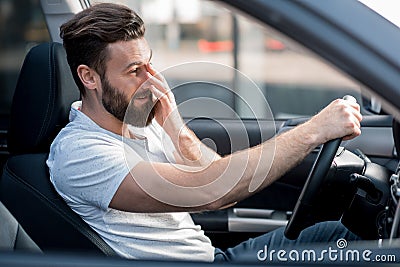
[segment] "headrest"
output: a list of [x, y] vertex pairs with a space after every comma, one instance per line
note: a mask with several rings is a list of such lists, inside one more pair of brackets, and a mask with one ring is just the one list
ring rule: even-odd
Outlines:
[[59, 43], [43, 43], [31, 49], [27, 55], [23, 64], [18, 80], [11, 107], [10, 126], [8, 133], [8, 149], [11, 154], [22, 154], [31, 153], [48, 152], [50, 144], [61, 128], [67, 124], [70, 107], [71, 103], [79, 99], [80, 95], [69, 68], [66, 58], [66, 54], [63, 46]]

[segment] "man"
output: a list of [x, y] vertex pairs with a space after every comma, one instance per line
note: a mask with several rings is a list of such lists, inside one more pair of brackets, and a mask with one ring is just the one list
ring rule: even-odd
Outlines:
[[145, 28], [140, 17], [127, 7], [113, 4], [99, 4], [81, 12], [61, 26], [61, 34], [71, 70], [82, 95], [82, 104], [76, 103], [71, 107], [70, 122], [59, 134], [52, 144], [48, 162], [52, 181], [56, 189], [72, 209], [77, 213], [122, 257], [142, 259], [163, 259], [208, 261], [221, 260], [239, 260], [250, 253], [256, 260], [256, 253], [266, 245], [272, 248], [276, 246], [315, 242], [335, 241], [341, 237], [349, 240], [358, 238], [338, 223], [323, 223], [305, 230], [297, 241], [290, 241], [284, 238], [281, 229], [246, 242], [224, 252], [213, 247], [210, 241], [199, 227], [194, 224], [188, 212], [222, 209], [245, 198], [266, 187], [298, 163], [318, 145], [335, 138], [343, 137], [350, 139], [359, 135], [361, 117], [359, 104], [337, 99], [307, 122], [256, 147], [222, 157], [201, 143], [194, 133], [186, 127], [176, 108], [174, 97], [162, 75], [156, 72], [150, 63], [152, 53], [144, 37]]

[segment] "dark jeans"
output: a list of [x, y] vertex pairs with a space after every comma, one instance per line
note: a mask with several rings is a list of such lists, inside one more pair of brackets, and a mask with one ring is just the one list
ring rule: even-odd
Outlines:
[[[265, 261], [269, 261], [276, 262], [283, 258], [290, 259], [296, 258], [297, 254], [296, 252], [298, 250], [305, 249], [309, 250], [315, 247], [325, 246], [327, 249], [329, 245], [338, 251], [338, 246], [337, 241], [344, 238], [344, 242], [357, 240], [361, 239], [351, 232], [339, 222], [323, 222], [303, 230], [298, 239], [294, 240], [290, 240], [284, 237], [284, 228], [280, 228], [274, 231], [265, 234], [258, 237], [247, 240], [232, 248], [230, 248], [225, 251], [218, 249], [215, 250], [215, 262], [222, 261], [260, 262]], [[290, 254], [290, 250], [297, 250], [293, 253]], [[278, 255], [280, 250], [282, 251], [279, 259]]]

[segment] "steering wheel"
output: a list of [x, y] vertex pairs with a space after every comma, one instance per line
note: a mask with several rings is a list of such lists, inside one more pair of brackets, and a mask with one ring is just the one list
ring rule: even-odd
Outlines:
[[304, 186], [302, 191], [287, 225], [285, 231], [285, 236], [289, 239], [297, 239], [301, 231], [315, 223], [315, 218], [313, 215], [313, 206], [319, 191], [327, 174], [341, 142], [341, 139], [336, 139], [327, 142], [322, 147], [316, 159]]
[[[308, 227], [313, 225], [317, 222], [313, 212], [313, 207], [316, 203], [319, 190], [322, 186], [324, 182], [324, 179], [328, 173], [329, 169], [339, 147], [342, 140], [343, 139], [339, 138], [326, 142], [321, 148], [307, 179], [302, 191], [287, 225], [285, 231], [285, 236], [289, 239], [297, 239], [301, 231]], [[346, 95], [343, 99], [350, 101], [356, 102], [354, 97]]]

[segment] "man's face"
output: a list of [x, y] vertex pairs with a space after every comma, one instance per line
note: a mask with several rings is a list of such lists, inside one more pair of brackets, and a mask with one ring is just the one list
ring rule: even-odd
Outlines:
[[148, 88], [141, 86], [146, 79], [146, 74], [147, 70], [145, 65], [151, 60], [151, 52], [144, 38], [135, 40], [113, 43], [108, 45], [109, 59], [106, 64], [106, 70], [105, 77], [102, 78], [102, 102], [105, 109], [122, 122], [125, 116], [125, 122], [133, 125], [137, 127], [143, 127], [149, 124], [154, 117], [154, 113], [152, 97], [152, 93]]
[[[131, 106], [129, 106], [130, 101], [126, 97], [123, 93], [119, 92], [117, 88], [112, 87], [107, 78], [102, 79], [103, 94], [102, 103], [105, 109], [115, 117], [123, 122], [125, 117], [125, 123], [131, 124], [137, 127], [143, 127], [149, 125], [151, 121], [154, 117], [154, 105], [152, 99], [152, 93], [148, 90], [144, 91], [140, 93], [136, 93], [133, 98]], [[135, 105], [137, 100], [143, 103], [139, 106]]]

